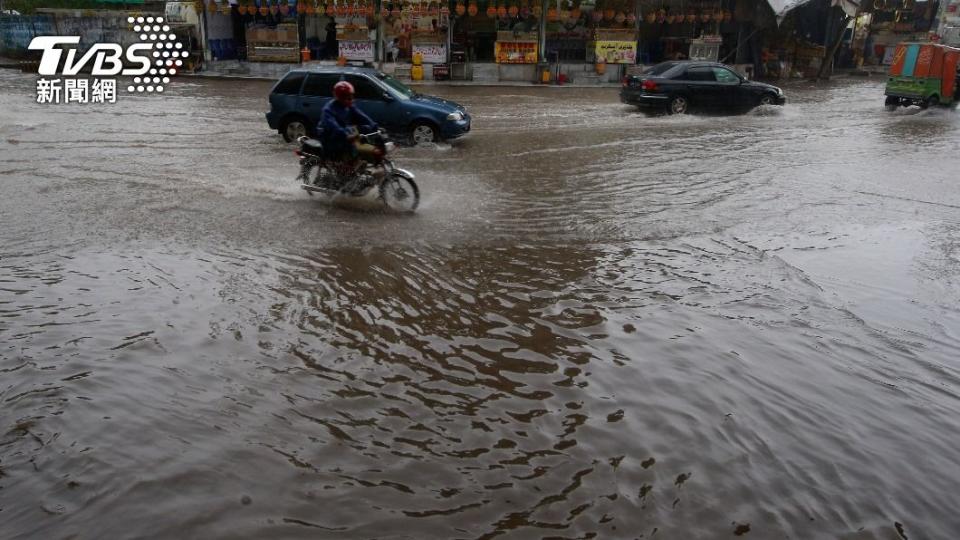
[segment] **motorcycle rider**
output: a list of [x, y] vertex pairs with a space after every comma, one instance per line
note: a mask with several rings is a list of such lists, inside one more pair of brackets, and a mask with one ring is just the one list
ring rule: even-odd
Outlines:
[[[353, 85], [346, 81], [340, 81], [333, 87], [334, 99], [324, 107], [320, 124], [321, 141], [328, 154], [348, 163], [358, 158], [376, 165], [382, 156], [380, 150], [372, 145], [359, 143], [359, 132], [370, 133], [379, 129], [374, 121], [353, 105], [355, 91]], [[371, 171], [373, 176], [378, 179], [382, 178], [385, 170], [380, 166], [374, 166]]]

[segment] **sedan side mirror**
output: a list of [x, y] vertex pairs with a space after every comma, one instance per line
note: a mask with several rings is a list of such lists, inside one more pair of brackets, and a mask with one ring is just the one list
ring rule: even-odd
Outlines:
[[387, 102], [391, 102], [395, 100], [395, 98], [388, 92], [383, 92], [383, 100]]

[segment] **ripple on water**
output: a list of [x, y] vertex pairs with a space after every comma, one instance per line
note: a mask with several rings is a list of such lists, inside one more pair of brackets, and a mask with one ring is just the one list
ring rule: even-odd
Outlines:
[[[950, 477], [936, 473], [950, 468], [951, 438], [916, 438], [956, 423], [953, 407], [926, 406], [916, 381], [882, 366], [918, 361], [916, 350], [894, 348], [796, 268], [746, 243], [727, 239], [580, 246], [550, 244], [398, 249], [340, 248], [303, 252], [133, 250], [124, 254], [84, 251], [5, 259], [0, 279], [19, 288], [2, 296], [3, 334], [14, 383], [2, 389], [4, 492], [39, 504], [10, 506], [9, 526], [24, 536], [71, 530], [113, 534], [311, 535], [320, 531], [366, 537], [390, 527], [424, 538], [549, 534], [616, 536], [623, 532], [728, 534], [731, 521], [750, 522], [753, 534], [838, 535], [864, 527], [888, 530], [873, 517], [887, 515], [917, 523], [917, 531], [948, 531]], [[901, 471], [879, 478], [877, 469]]]

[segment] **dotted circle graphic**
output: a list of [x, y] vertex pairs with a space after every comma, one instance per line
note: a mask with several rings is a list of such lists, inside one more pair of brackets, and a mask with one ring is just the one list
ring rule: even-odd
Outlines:
[[127, 91], [131, 93], [143, 93], [164, 92], [164, 87], [177, 72], [174, 66], [179, 67], [183, 65], [181, 58], [189, 58], [189, 52], [184, 50], [184, 44], [177, 41], [175, 34], [171, 33], [171, 27], [165, 23], [163, 17], [128, 17], [127, 21], [132, 31], [138, 34], [141, 41], [149, 43], [153, 49], [151, 56], [155, 59], [154, 63], [157, 68], [151, 68], [146, 75], [132, 79], [134, 84], [127, 87]]

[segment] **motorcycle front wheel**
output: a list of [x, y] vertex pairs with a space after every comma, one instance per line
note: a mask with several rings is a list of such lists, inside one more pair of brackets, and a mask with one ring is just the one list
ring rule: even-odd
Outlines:
[[397, 211], [411, 213], [415, 211], [418, 206], [420, 198], [418, 187], [414, 181], [399, 174], [392, 174], [384, 179], [379, 188], [380, 197], [388, 208]]

